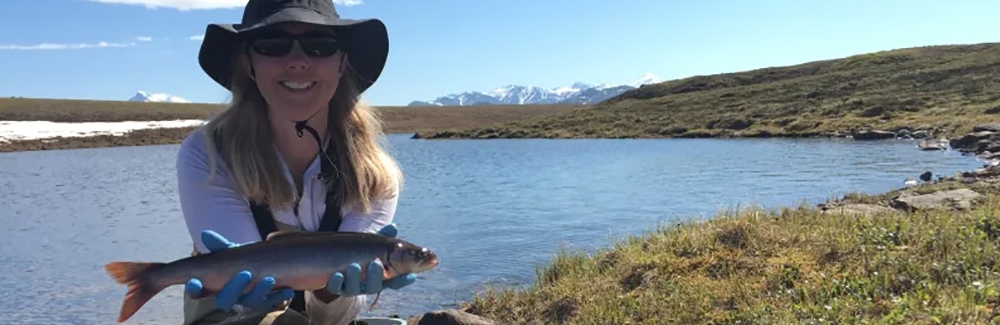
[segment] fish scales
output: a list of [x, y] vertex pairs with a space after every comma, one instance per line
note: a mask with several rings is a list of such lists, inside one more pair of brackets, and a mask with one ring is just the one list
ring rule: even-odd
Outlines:
[[[388, 237], [362, 233], [347, 233], [336, 236], [315, 236], [305, 235], [266, 241], [255, 245], [245, 245], [221, 251], [189, 257], [168, 264], [152, 273], [152, 277], [163, 280], [160, 285], [182, 284], [191, 278], [200, 278], [208, 295], [216, 292], [234, 275], [243, 270], [250, 271], [254, 284], [266, 276], [273, 276], [276, 280], [275, 287], [300, 287], [293, 284], [305, 285], [312, 290], [325, 286], [326, 280], [336, 271], [342, 272], [352, 263], [358, 263], [366, 267], [367, 263], [377, 257], [385, 264], [386, 255], [396, 246], [397, 241]], [[326, 279], [315, 279], [324, 275]], [[251, 285], [245, 292], [253, 290]]]
[[197, 278], [202, 281], [204, 297], [216, 293], [239, 271], [248, 270], [253, 276], [247, 292], [266, 275], [275, 278], [275, 288], [291, 288], [295, 290], [313, 290], [323, 288], [331, 275], [336, 272], [344, 272], [351, 263], [357, 263], [362, 266], [362, 279], [365, 275], [370, 261], [378, 260], [383, 264], [382, 276], [387, 279], [406, 273], [420, 273], [436, 267], [438, 263], [436, 254], [430, 250], [402, 240], [377, 234], [362, 233], [280, 231], [271, 234], [265, 240], [219, 251], [187, 257], [168, 263], [134, 262], [113, 262], [105, 265], [106, 272], [117, 282], [129, 286], [123, 302], [118, 321], [122, 322], [128, 319], [151, 298], [167, 287], [185, 283], [191, 278]]

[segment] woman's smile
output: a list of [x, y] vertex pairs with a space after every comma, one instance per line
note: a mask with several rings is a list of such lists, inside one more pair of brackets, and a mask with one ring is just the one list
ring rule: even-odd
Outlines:
[[309, 90], [313, 88], [318, 82], [312, 81], [303, 82], [301, 81], [283, 81], [278, 83], [289, 91], [296, 92], [304, 92]]

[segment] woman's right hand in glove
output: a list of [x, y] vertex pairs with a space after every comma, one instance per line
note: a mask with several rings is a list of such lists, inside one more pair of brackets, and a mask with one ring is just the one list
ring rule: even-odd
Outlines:
[[[250, 293], [242, 294], [251, 283], [252, 276], [249, 271], [244, 270], [234, 275], [212, 298], [218, 308], [226, 311], [230, 310], [236, 305], [255, 310], [270, 309], [283, 302], [293, 298], [294, 292], [288, 288], [272, 291], [276, 281], [271, 277], [265, 277], [254, 288]], [[214, 231], [206, 230], [201, 233], [202, 242], [209, 251], [216, 251], [235, 247], [240, 245], [229, 241]], [[203, 286], [200, 280], [192, 277], [185, 285], [185, 294], [192, 298], [204, 298]]]

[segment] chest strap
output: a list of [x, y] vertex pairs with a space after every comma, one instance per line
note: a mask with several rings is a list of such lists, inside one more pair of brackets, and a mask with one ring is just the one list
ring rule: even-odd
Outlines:
[[[337, 196], [331, 193], [326, 196], [326, 207], [318, 231], [333, 232], [338, 231], [343, 217], [341, 213], [341, 203]], [[248, 203], [262, 240], [269, 234], [278, 230], [272, 214], [267, 207], [250, 200]], [[305, 313], [305, 306], [304, 291], [296, 290], [288, 308], [301, 313]], [[321, 159], [321, 172], [320, 177], [334, 177], [335, 174], [330, 171], [335, 170], [328, 159]]]
[[[328, 193], [325, 200], [326, 206], [318, 231], [338, 232], [342, 221], [341, 202], [336, 193]], [[269, 234], [278, 230], [271, 212], [267, 207], [251, 200], [247, 200], [260, 236], [264, 240]], [[337, 169], [329, 155], [326, 151], [320, 151], [321, 169], [319, 176], [324, 182], [339, 177]], [[316, 141], [319, 148], [323, 147], [317, 132], [303, 121], [296, 123], [296, 133], [300, 138], [304, 135], [303, 131], [308, 131]], [[304, 291], [296, 291], [288, 308], [292, 309], [301, 313], [305, 312]], [[221, 141], [217, 138], [213, 144], [221, 155]], [[326, 150], [334, 150], [332, 147]]]

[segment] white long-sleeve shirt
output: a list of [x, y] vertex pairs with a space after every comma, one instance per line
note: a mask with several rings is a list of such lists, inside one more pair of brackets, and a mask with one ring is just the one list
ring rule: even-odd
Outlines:
[[[198, 253], [208, 253], [200, 238], [202, 230], [213, 230], [233, 243], [248, 243], [262, 240], [246, 199], [239, 194], [221, 157], [216, 156], [216, 173], [211, 181], [206, 183], [211, 170], [204, 136], [199, 129], [187, 137], [180, 146], [176, 162], [178, 189], [181, 208], [190, 236]], [[317, 177], [321, 170], [320, 161], [321, 157], [317, 157], [306, 170], [303, 177], [303, 194], [298, 208], [299, 218], [295, 216], [290, 207], [282, 211], [275, 211], [273, 215], [279, 229], [300, 229], [308, 231], [317, 231], [325, 209], [326, 189]], [[364, 308], [366, 296], [340, 297], [327, 304], [313, 298], [311, 292], [305, 291], [306, 315], [315, 325], [335, 325], [348, 324]], [[339, 232], [376, 232], [393, 221], [397, 204], [398, 188], [395, 195], [379, 201], [374, 201], [371, 212], [365, 213], [346, 207], [342, 207], [343, 218]], [[214, 310], [212, 299], [201, 299], [197, 301], [185, 299], [185, 325]], [[284, 160], [280, 160], [286, 178], [292, 183], [292, 177]]]

